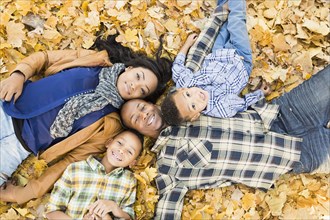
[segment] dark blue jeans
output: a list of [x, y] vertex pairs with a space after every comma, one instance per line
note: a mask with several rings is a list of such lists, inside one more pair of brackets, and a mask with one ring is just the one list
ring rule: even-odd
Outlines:
[[300, 161], [301, 163], [294, 167], [293, 172], [297, 173], [306, 172], [310, 172], [319, 167], [323, 162], [329, 158], [330, 152], [330, 129], [325, 127], [330, 119], [330, 67], [329, 64], [326, 68], [319, 72], [310, 79], [306, 81], [288, 93], [273, 101], [272, 103], [280, 105], [280, 112], [278, 117], [275, 121], [270, 130], [277, 132], [303, 138], [302, 149]]

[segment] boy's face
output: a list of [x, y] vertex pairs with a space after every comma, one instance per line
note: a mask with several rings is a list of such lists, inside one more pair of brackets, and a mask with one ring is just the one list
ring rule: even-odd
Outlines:
[[138, 98], [144, 98], [150, 95], [156, 90], [158, 82], [158, 80], [156, 76], [151, 70], [141, 67], [127, 67], [123, 73], [119, 75], [117, 82], [117, 88], [121, 97], [125, 100], [128, 100]]
[[196, 120], [199, 116], [201, 111], [203, 111], [207, 106], [209, 98], [209, 96], [208, 92], [202, 89], [196, 87], [192, 87], [190, 88], [181, 88], [177, 89], [177, 91], [173, 96], [174, 101], [177, 107], [182, 118], [183, 118], [188, 121], [192, 121]]
[[105, 157], [107, 157], [108, 162], [114, 167], [126, 167], [130, 165], [133, 165], [136, 161], [136, 159], [140, 153], [142, 146], [141, 142], [137, 136], [137, 135], [129, 131], [124, 131], [116, 136], [115, 138], [111, 140], [106, 144], [107, 150]]

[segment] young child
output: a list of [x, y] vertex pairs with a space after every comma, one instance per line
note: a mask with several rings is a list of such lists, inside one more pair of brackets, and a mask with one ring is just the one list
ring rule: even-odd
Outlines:
[[213, 16], [217, 16], [222, 11], [229, 10], [228, 20], [224, 23], [215, 41], [212, 52], [206, 56], [200, 70], [194, 72], [189, 68], [184, 65], [186, 55], [190, 47], [194, 44], [201, 44], [198, 41], [195, 43], [197, 36], [196, 34], [189, 35], [185, 43], [182, 47], [173, 64], [172, 70], [173, 74], [173, 79], [176, 84], [177, 90], [170, 92], [163, 102], [161, 108], [164, 118], [169, 125], [178, 125], [184, 121], [193, 121], [197, 119], [201, 113], [211, 116], [223, 118], [234, 116], [236, 113], [244, 111], [251, 105], [255, 103], [270, 92], [269, 87], [263, 85], [262, 90], [258, 90], [248, 94], [244, 98], [238, 97], [240, 93], [247, 84], [252, 68], [252, 54], [245, 22], [246, 12], [246, 5], [244, 1], [236, 1], [230, 0], [224, 5], [219, 4]]
[[137, 134], [130, 131], [124, 131], [108, 141], [106, 145], [107, 150], [104, 157], [100, 160], [93, 156], [89, 156], [86, 160], [70, 164], [65, 171], [60, 179], [56, 182], [45, 211], [46, 215], [48, 219], [66, 219], [70, 218], [75, 219], [111, 219], [110, 212], [115, 217], [127, 219], [134, 219], [134, 214], [133, 205], [135, 201], [136, 193], [136, 180], [132, 172], [124, 168], [135, 164], [136, 160], [142, 149], [142, 138]]

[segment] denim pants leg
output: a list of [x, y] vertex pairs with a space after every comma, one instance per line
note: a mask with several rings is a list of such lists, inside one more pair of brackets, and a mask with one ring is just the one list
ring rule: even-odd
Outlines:
[[13, 126], [11, 117], [6, 114], [3, 109], [2, 102], [0, 104], [0, 162], [0, 185], [2, 185], [12, 173], [16, 170], [18, 166], [30, 153], [24, 149], [18, 140], [15, 134]]
[[273, 100], [273, 103], [280, 105], [280, 112], [278, 117], [272, 126], [271, 130], [276, 132], [288, 134], [294, 136], [303, 138], [301, 158], [300, 159], [301, 164], [294, 168], [294, 172], [298, 173], [303, 172], [310, 172], [316, 169], [330, 158], [330, 129], [326, 128], [326, 124], [330, 119], [330, 66], [328, 66], [310, 79], [288, 93], [277, 99]]
[[[217, 38], [212, 49], [212, 51], [225, 48], [228, 49], [236, 49], [237, 54], [238, 54], [244, 58], [243, 62], [249, 76], [252, 70], [252, 52], [251, 48], [247, 29], [246, 24], [246, 4], [245, 0], [228, 0], [228, 5], [230, 12], [228, 16], [228, 19], [221, 28]], [[219, 0], [217, 5], [221, 5], [227, 1]]]

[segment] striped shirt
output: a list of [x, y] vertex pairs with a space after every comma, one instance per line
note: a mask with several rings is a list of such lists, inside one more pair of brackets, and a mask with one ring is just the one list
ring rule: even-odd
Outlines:
[[262, 100], [253, 106], [254, 110], [248, 110], [231, 118], [218, 118], [202, 116], [196, 122], [188, 122], [178, 126], [170, 126], [164, 129], [161, 133], [152, 149], [157, 155], [157, 166], [159, 174], [155, 179], [160, 196], [156, 211], [156, 219], [180, 219], [184, 195], [189, 189], [203, 189], [229, 185], [233, 183], [241, 183], [251, 187], [269, 189], [279, 176], [291, 170], [295, 163], [299, 162], [300, 156], [301, 139], [273, 132], [269, 130], [272, 122], [278, 114], [278, 106], [267, 104]]
[[235, 49], [220, 49], [206, 56], [200, 70], [196, 72], [192, 72], [189, 68], [185, 67], [185, 62], [186, 56], [181, 53], [178, 54], [173, 64], [172, 68], [173, 76], [172, 76], [177, 88], [181, 88], [198, 87], [208, 92], [210, 98], [207, 107], [202, 113], [206, 115], [223, 118], [231, 117], [235, 115], [236, 113], [245, 111], [248, 107], [264, 97], [264, 96], [261, 90], [256, 91], [245, 95], [243, 98], [239, 96], [240, 92], [244, 89], [247, 84], [249, 77], [241, 58], [235, 51]]
[[134, 213], [133, 206], [136, 196], [136, 180], [133, 173], [126, 169], [122, 168], [118, 168], [107, 174], [104, 167], [97, 159], [90, 155], [86, 160], [70, 164], [65, 171], [60, 179], [55, 184], [45, 211], [47, 213], [54, 211], [62, 211], [74, 219], [82, 219], [84, 215], [88, 212], [87, 207], [98, 200], [111, 200], [117, 203], [122, 210], [130, 215], [133, 220], [134, 218]]

